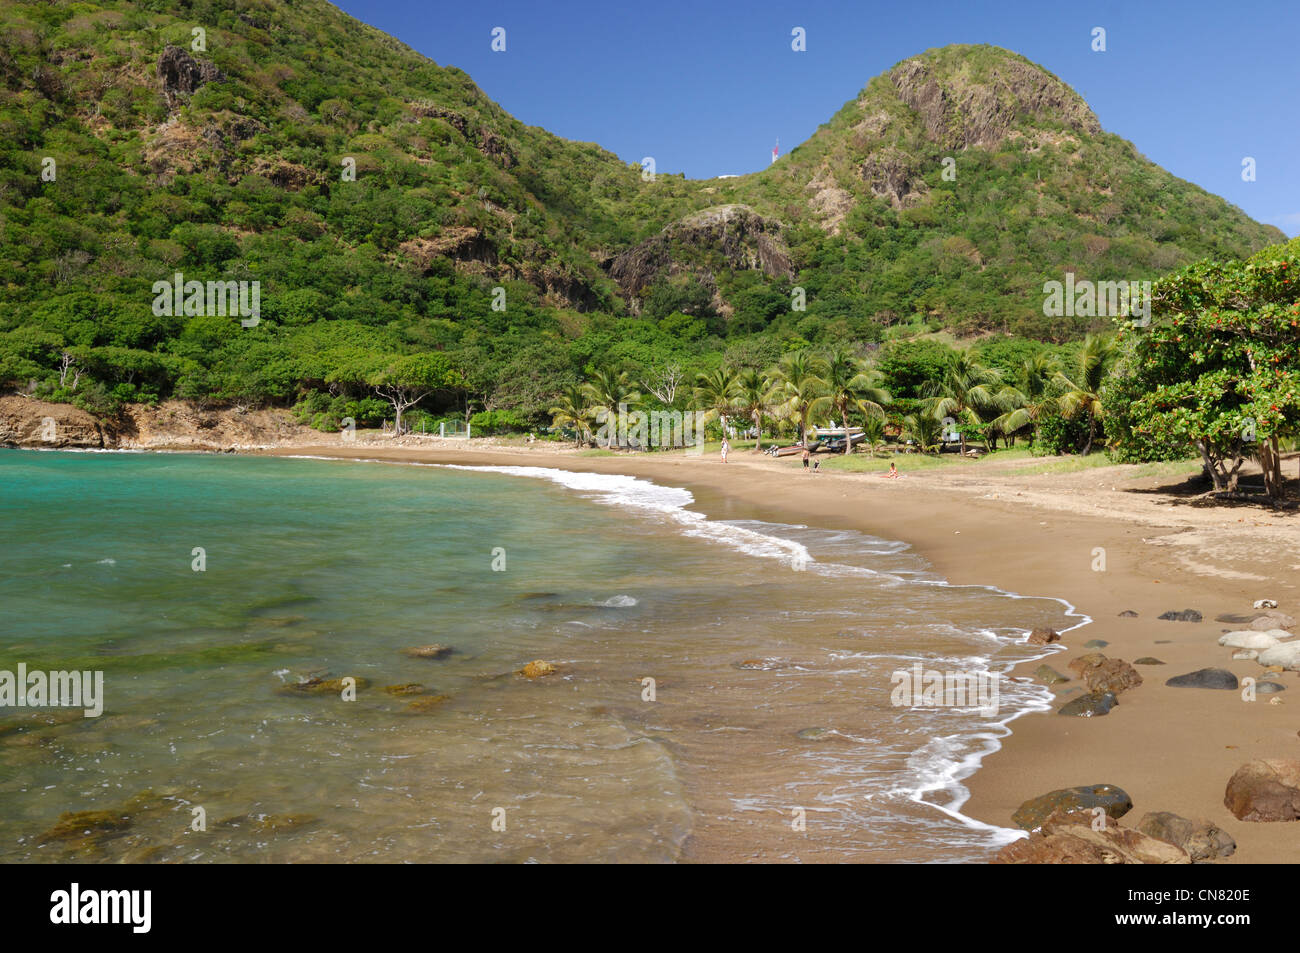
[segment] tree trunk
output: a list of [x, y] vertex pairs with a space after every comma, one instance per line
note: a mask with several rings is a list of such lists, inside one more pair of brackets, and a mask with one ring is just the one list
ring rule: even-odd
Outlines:
[[762, 452], [761, 435], [761, 412], [755, 412], [753, 416], [756, 429], [756, 443], [755, 452]]
[[1089, 410], [1089, 434], [1083, 450], [1082, 455], [1086, 456], [1090, 453], [1091, 447], [1095, 437], [1095, 426], [1096, 420], [1095, 413]]

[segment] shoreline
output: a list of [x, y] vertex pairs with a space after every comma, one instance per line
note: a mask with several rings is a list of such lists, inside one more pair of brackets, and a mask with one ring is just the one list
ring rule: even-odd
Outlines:
[[[1213, 640], [1230, 627], [1212, 620], [1222, 612], [1249, 612], [1255, 598], [1276, 598], [1282, 611], [1295, 611], [1297, 584], [1286, 573], [1300, 540], [1296, 517], [1239, 508], [1161, 510], [1151, 489], [1170, 479], [1140, 478], [1131, 490], [1148, 514], [1114, 513], [1063, 488], [1057, 507], [1033, 477], [967, 484], [966, 476], [996, 477], [987, 470], [932, 471], [901, 481], [831, 471], [808, 475], [795, 466], [740, 451], [725, 466], [711, 456], [647, 455], [586, 456], [535, 448], [348, 446], [324, 444], [246, 451], [265, 455], [483, 466], [543, 466], [582, 472], [624, 474], [690, 490], [694, 509], [713, 519], [754, 518], [856, 530], [908, 543], [949, 585], [988, 585], [1020, 596], [1058, 599], [1091, 620], [1066, 632], [1059, 649], [1007, 672], [1023, 679], [1040, 663], [1063, 669], [1067, 660], [1083, 652], [1081, 635], [1109, 642], [1103, 653], [1129, 661], [1153, 654], [1168, 664], [1140, 667], [1145, 683], [1122, 694], [1118, 708], [1105, 718], [1062, 718], [1049, 711], [1020, 713], [1007, 721], [997, 750], [980, 754], [978, 769], [960, 781], [971, 794], [957, 809], [969, 820], [1002, 828], [1013, 827], [1009, 816], [1024, 801], [1060, 787], [1108, 782], [1129, 791], [1135, 806], [1123, 823], [1131, 828], [1149, 810], [1211, 820], [1237, 840], [1238, 852], [1220, 863], [1263, 863], [1291, 861], [1300, 845], [1300, 827], [1238, 822], [1222, 804], [1224, 787], [1235, 768], [1254, 758], [1300, 756], [1296, 720], [1287, 713], [1288, 691], [1276, 703], [1243, 701], [1239, 693], [1167, 688], [1164, 679], [1210, 665], [1258, 678], [1263, 671], [1256, 662], [1236, 661]], [[1193, 607], [1204, 615], [1201, 623], [1158, 621], [1159, 613]], [[1242, 546], [1265, 573], [1241, 571]], [[1292, 690], [1300, 687], [1294, 672], [1274, 677]], [[1106, 569], [1093, 569], [1101, 548]], [[1138, 612], [1137, 619], [1118, 617], [1125, 609]]]
[[[947, 585], [991, 587], [1019, 597], [1055, 599], [1089, 620], [1067, 629], [1061, 642], [1008, 669], [994, 657], [989, 667], [1026, 682], [1040, 663], [1063, 671], [1090, 638], [1105, 640], [1104, 655], [1129, 661], [1152, 654], [1168, 664], [1138, 667], [1145, 683], [1122, 694], [1117, 708], [1105, 718], [1061, 718], [1053, 712], [1067, 698], [1054, 698], [1048, 711], [1026, 711], [988, 724], [988, 747], [969, 756], [978, 767], [951, 775], [970, 794], [952, 810], [928, 805], [972, 824], [1014, 829], [1010, 814], [1030, 798], [1064, 787], [1105, 783], [1125, 788], [1135, 805], [1122, 824], [1133, 828], [1148, 811], [1166, 811], [1212, 821], [1236, 840], [1239, 850], [1219, 863], [1291, 862], [1300, 846], [1300, 826], [1238, 822], [1223, 805], [1224, 786], [1237, 767], [1255, 758], [1300, 758], [1299, 724], [1285, 706], [1300, 703], [1292, 691], [1246, 703], [1238, 692], [1168, 688], [1166, 678], [1208, 666], [1227, 668], [1240, 678], [1265, 674], [1256, 661], [1236, 661], [1214, 641], [1222, 631], [1242, 627], [1212, 621], [1221, 612], [1249, 613], [1254, 599], [1274, 598], [1283, 612], [1296, 612], [1300, 514], [1236, 506], [1201, 506], [1180, 487], [1182, 475], [1148, 476], [1141, 467], [1110, 466], [1073, 472], [1043, 472], [993, 459], [906, 474], [905, 480], [882, 480], [872, 473], [803, 472], [797, 460], [777, 460], [740, 450], [724, 466], [713, 455], [651, 454], [585, 455], [551, 445], [504, 446], [451, 440], [416, 446], [388, 443], [330, 443], [295, 440], [276, 446], [136, 446], [124, 452], [205, 452], [477, 467], [522, 466], [631, 476], [690, 491], [695, 501], [686, 507], [711, 519], [754, 519], [853, 530], [907, 543]], [[1160, 612], [1199, 609], [1201, 623], [1158, 621]], [[1296, 672], [1271, 676], [1293, 690], [1300, 687]], [[1078, 688], [1074, 679], [1052, 693]]]

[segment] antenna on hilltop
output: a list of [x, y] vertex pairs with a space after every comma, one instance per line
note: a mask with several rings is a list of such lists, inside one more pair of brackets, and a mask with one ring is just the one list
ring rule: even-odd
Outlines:
[[779, 156], [779, 137], [778, 137], [772, 151], [771, 158], [771, 162], [775, 164], [775, 162]]

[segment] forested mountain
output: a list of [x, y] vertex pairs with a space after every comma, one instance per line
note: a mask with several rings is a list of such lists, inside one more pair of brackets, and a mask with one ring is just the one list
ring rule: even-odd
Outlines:
[[[700, 182], [626, 163], [597, 145], [569, 142], [512, 118], [455, 67], [443, 67], [320, 0], [233, 0], [29, 3], [0, 0], [0, 275], [0, 384], [110, 414], [121, 402], [177, 396], [205, 401], [320, 405], [326, 394], [360, 397], [404, 361], [437, 387], [427, 409], [505, 408], [539, 419], [557, 391], [595, 365], [625, 364], [639, 374], [673, 362], [692, 374], [731, 359], [760, 364], [807, 345], [861, 347], [902, 331], [1002, 332], [1061, 343], [1109, 323], [1104, 319], [1043, 317], [1042, 284], [1072, 271], [1081, 279], [1150, 279], [1203, 257], [1243, 257], [1284, 236], [1144, 159], [1130, 143], [1104, 132], [1085, 102], [1059, 79], [1014, 53], [990, 47], [951, 46], [921, 54], [876, 77], [806, 142], [760, 173]], [[261, 306], [255, 323], [210, 313], [157, 313], [155, 283], [183, 280], [258, 282]]]

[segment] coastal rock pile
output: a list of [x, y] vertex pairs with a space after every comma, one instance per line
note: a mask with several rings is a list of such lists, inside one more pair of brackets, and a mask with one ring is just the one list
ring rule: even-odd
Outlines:
[[1190, 820], [1170, 812], [1149, 812], [1142, 817], [1137, 826], [1139, 832], [1174, 845], [1187, 852], [1193, 863], [1229, 856], [1235, 852], [1236, 844], [1233, 838], [1208, 820]]
[[1180, 847], [1136, 830], [1121, 827], [1111, 816], [1097, 815], [1086, 811], [1056, 811], [1045, 820], [1040, 829], [1026, 838], [1003, 847], [993, 860], [993, 864], [1191, 864], [1191, 856]]

